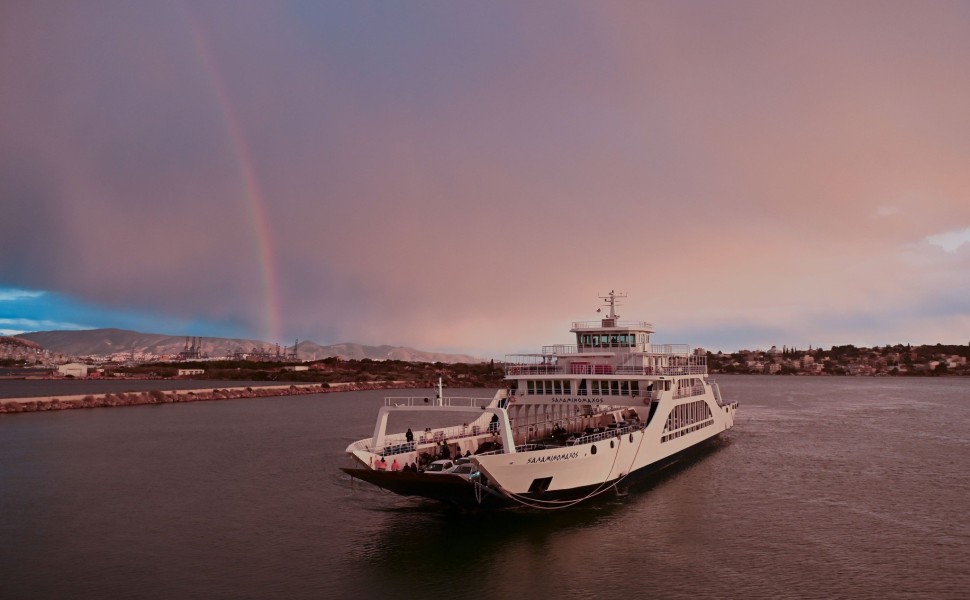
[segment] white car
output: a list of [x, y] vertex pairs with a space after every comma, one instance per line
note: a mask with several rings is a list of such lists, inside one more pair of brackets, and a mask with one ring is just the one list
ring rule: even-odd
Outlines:
[[453, 467], [446, 472], [450, 474], [453, 474], [468, 478], [474, 473], [478, 470], [473, 464], [469, 463], [464, 463], [462, 464], [458, 464]]
[[438, 474], [447, 472], [455, 466], [454, 462], [447, 459], [432, 461], [424, 471], [424, 473], [431, 474]]

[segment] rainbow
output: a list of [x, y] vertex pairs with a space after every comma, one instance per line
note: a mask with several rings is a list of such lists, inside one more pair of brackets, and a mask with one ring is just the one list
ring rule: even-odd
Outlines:
[[190, 31], [195, 47], [213, 89], [239, 170], [244, 199], [254, 231], [261, 275], [262, 293], [265, 310], [263, 337], [271, 341], [280, 339], [281, 325], [275, 250], [263, 194], [260, 188], [249, 147], [236, 111], [228, 93], [226, 85], [201, 27], [187, 10], [182, 10]]

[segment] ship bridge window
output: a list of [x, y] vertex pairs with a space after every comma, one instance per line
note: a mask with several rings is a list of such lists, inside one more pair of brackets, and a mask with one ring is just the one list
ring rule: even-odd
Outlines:
[[581, 346], [620, 348], [621, 347], [636, 347], [638, 335], [632, 333], [616, 334], [607, 334], [580, 334], [578, 340]]

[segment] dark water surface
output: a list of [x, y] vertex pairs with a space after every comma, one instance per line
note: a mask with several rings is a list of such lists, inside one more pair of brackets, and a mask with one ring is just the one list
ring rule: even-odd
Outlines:
[[356, 392], [151, 406], [0, 415], [0, 598], [519, 598], [970, 598], [970, 379], [718, 377], [725, 397], [741, 401], [737, 425], [712, 452], [650, 481], [587, 506], [558, 512], [506, 512], [476, 515], [442, 513], [435, 504], [402, 498], [351, 482], [337, 469], [350, 463], [342, 452], [349, 442], [370, 435], [384, 392]]

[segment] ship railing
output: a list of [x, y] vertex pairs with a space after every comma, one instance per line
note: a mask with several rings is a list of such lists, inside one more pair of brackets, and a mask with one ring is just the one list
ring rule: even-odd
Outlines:
[[350, 447], [352, 450], [371, 451], [370, 438], [367, 438], [353, 443]]
[[688, 397], [703, 395], [705, 390], [703, 385], [696, 385], [694, 386], [680, 387], [675, 390], [673, 398], [678, 399]]
[[405, 441], [404, 443], [392, 444], [387, 444], [377, 453], [386, 456], [414, 452], [417, 446], [416, 442], [409, 442]]
[[666, 356], [677, 356], [682, 357], [691, 356], [691, 347], [686, 344], [651, 344], [645, 349], [645, 353]]
[[706, 365], [686, 365], [684, 366], [646, 367], [625, 366], [617, 367], [614, 372], [621, 375], [671, 376], [680, 375], [700, 375], [708, 373]]
[[506, 365], [506, 375], [512, 376], [533, 375], [556, 375], [561, 374], [584, 375], [609, 375], [614, 374], [623, 375], [662, 376], [691, 375], [702, 375], [708, 373], [706, 364], [652, 367], [648, 367], [604, 364], [570, 364], [568, 369], [562, 366], [554, 365]]
[[[643, 321], [624, 321], [612, 320], [612, 324], [609, 319], [602, 319], [593, 321], [581, 321], [573, 322], [571, 329], [603, 329], [604, 327], [624, 329], [634, 329], [654, 331], [654, 327], [651, 323]], [[605, 321], [610, 324], [604, 324]]]
[[436, 398], [433, 394], [428, 396], [406, 397], [385, 397], [384, 402], [385, 406], [442, 406], [480, 408], [486, 407], [492, 402], [493, 398], [466, 397], [452, 397]]
[[505, 450], [502, 448], [498, 448], [500, 449], [493, 450], [477, 453], [473, 456], [486, 456], [490, 455], [505, 454]]
[[567, 445], [573, 446], [596, 442], [621, 436], [641, 430], [642, 426], [637, 423], [623, 426], [609, 426], [603, 431], [596, 432], [589, 434], [570, 440], [567, 439]]
[[[706, 356], [693, 354], [690, 346], [685, 344], [669, 344], [659, 345], [653, 344], [642, 347], [617, 347], [625, 352], [598, 352], [608, 346], [564, 345], [543, 346], [541, 353], [519, 354], [510, 354], [505, 356], [505, 365], [523, 368], [555, 368], [562, 357], [579, 356], [586, 354], [596, 354], [605, 355], [610, 363], [616, 365], [624, 365], [632, 361], [649, 360], [653, 362], [665, 362], [670, 365], [683, 365], [706, 364]], [[590, 360], [597, 360], [592, 355]]]
[[686, 357], [691, 355], [691, 347], [686, 344], [648, 344], [644, 345], [632, 344], [617, 343], [596, 343], [579, 345], [575, 344], [559, 344], [542, 346], [540, 355], [514, 355], [525, 357], [535, 357], [537, 361], [545, 357], [561, 355], [566, 355], [601, 352], [605, 350], [612, 353], [616, 350], [626, 350], [633, 353], [657, 356]]
[[544, 365], [540, 364], [536, 365], [524, 364], [510, 364], [506, 366], [506, 375], [542, 375], [561, 374], [565, 372], [563, 366], [553, 365]]
[[515, 447], [516, 452], [528, 452], [540, 450], [560, 448], [563, 447], [555, 444], [545, 443], [526, 443], [528, 444], [519, 445]]
[[464, 439], [497, 435], [497, 429], [487, 422], [480, 419], [478, 423], [464, 424], [445, 428], [429, 429], [414, 432], [414, 441], [408, 442], [405, 434], [389, 434], [384, 437], [384, 445], [376, 449], [372, 444], [372, 438], [367, 438], [355, 442], [351, 447], [355, 450], [359, 450], [386, 455], [407, 453], [417, 450], [419, 446], [430, 444], [438, 444], [446, 442], [453, 442]]

